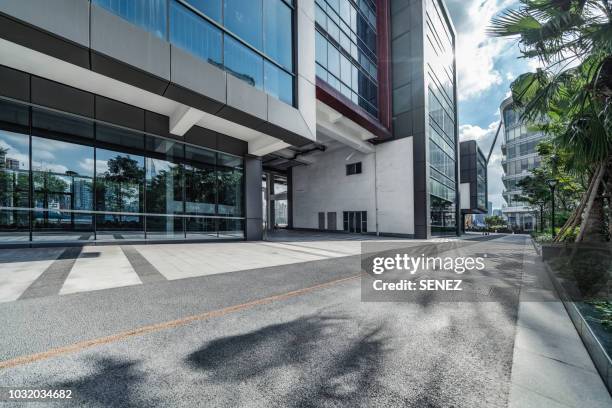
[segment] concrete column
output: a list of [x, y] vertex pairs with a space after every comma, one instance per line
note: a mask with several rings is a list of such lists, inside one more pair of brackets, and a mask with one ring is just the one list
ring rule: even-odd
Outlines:
[[263, 236], [262, 199], [262, 193], [261, 189], [262, 177], [262, 164], [261, 157], [249, 156], [245, 156], [245, 234], [246, 240], [261, 240]]

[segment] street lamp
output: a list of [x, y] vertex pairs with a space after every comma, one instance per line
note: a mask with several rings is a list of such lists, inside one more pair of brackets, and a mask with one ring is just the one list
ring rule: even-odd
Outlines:
[[554, 192], [556, 187], [558, 183], [558, 180], [554, 179], [549, 179], [548, 178], [547, 183], [551, 191], [552, 207], [551, 221], [552, 229], [552, 237], [554, 238], [556, 237], [555, 230], [555, 196]]

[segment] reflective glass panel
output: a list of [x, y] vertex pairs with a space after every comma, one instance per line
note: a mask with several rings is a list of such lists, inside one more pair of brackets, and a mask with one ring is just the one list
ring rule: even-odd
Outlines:
[[288, 104], [293, 105], [293, 83], [291, 75], [290, 75], [270, 62], [266, 61], [264, 63], [264, 77], [265, 91], [269, 94]]
[[4, 242], [25, 241], [29, 240], [29, 212], [22, 209], [29, 207], [29, 135], [0, 130], [0, 208], [0, 243]]
[[226, 35], [224, 41], [224, 62], [227, 70], [235, 76], [260, 89], [263, 87], [263, 58], [259, 56], [242, 44]]
[[42, 241], [53, 240], [90, 240], [94, 239], [93, 228], [93, 217], [90, 211], [93, 210], [93, 191], [94, 151], [93, 147], [35, 136], [32, 136], [32, 171], [34, 195], [33, 202], [35, 209], [33, 213], [33, 239]]
[[170, 15], [171, 24], [170, 35], [170, 42], [201, 58], [206, 61], [217, 64], [221, 64], [222, 60], [221, 49], [222, 45], [222, 35], [220, 30], [202, 18], [175, 1], [171, 2]]
[[216, 21], [221, 22], [221, 10], [222, 12], [221, 4], [221, 0], [185, 0], [192, 6]]
[[281, 65], [289, 70], [292, 70], [292, 13], [290, 8], [281, 0], [264, 0], [264, 53]]
[[239, 217], [243, 215], [242, 205], [243, 199], [243, 164], [241, 158], [220, 153], [219, 152], [218, 157], [217, 178], [218, 176], [218, 214], [225, 215], [235, 216]]
[[97, 148], [96, 153], [96, 210], [105, 212], [105, 214], [96, 214], [96, 229], [97, 239], [144, 239], [144, 217], [138, 213], [144, 213], [144, 178], [145, 174], [144, 157], [127, 153]]
[[156, 216], [147, 216], [146, 223], [147, 239], [171, 239], [184, 237], [183, 218], [172, 216], [176, 214], [182, 214], [184, 210], [183, 205], [183, 171], [179, 161], [183, 159], [183, 146], [173, 142], [151, 137], [147, 137], [148, 156], [153, 156], [146, 159], [146, 205], [147, 213], [160, 215]]
[[258, 49], [262, 49], [262, 22], [263, 18], [262, 11], [262, 0], [224, 0], [224, 26], [239, 37]]
[[166, 37], [166, 28], [167, 24], [166, 19], [166, 0], [93, 0], [93, 3], [100, 6], [132, 23], [137, 25], [153, 33], [159, 37], [165, 39]]

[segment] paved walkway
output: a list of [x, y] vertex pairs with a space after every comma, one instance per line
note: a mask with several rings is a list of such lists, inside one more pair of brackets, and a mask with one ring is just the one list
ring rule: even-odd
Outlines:
[[545, 267], [531, 246], [526, 246], [523, 262], [523, 285], [520, 297], [513, 356], [513, 362], [509, 400], [509, 408], [532, 408], [548, 407], [553, 408], [612, 407], [612, 399], [575, 329], [546, 272]]
[[361, 253], [361, 242], [368, 240], [389, 240], [367, 235], [320, 233], [281, 232], [268, 237], [270, 241], [242, 242], [179, 243], [147, 245], [111, 245], [59, 248], [20, 248], [0, 250], [0, 302], [47, 296], [62, 295], [128, 286], [165, 280], [172, 280], [269, 267], [355, 255]]

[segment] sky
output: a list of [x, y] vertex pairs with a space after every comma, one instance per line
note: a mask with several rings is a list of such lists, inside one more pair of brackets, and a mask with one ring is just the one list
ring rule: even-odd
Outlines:
[[[457, 32], [456, 59], [458, 79], [458, 107], [460, 140], [476, 140], [484, 154], [488, 153], [500, 120], [499, 105], [509, 94], [509, 85], [519, 75], [533, 70], [534, 62], [521, 58], [516, 40], [504, 38], [490, 38], [486, 32], [490, 19], [509, 7], [516, 7], [517, 0], [445, 0], [450, 12]], [[501, 133], [488, 166], [488, 196], [495, 209], [500, 208], [505, 203], [501, 195], [503, 190], [501, 160], [501, 143], [503, 136]]]

